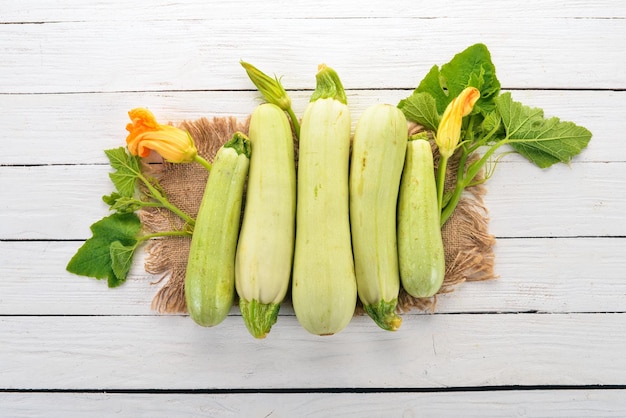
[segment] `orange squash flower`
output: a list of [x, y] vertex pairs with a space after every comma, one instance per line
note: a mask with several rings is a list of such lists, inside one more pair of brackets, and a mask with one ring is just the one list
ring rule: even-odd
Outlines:
[[168, 125], [159, 124], [152, 113], [148, 110], [144, 108], [136, 108], [128, 112], [132, 123], [127, 124], [126, 128], [129, 132], [126, 141], [128, 149], [132, 155], [143, 157], [147, 157], [152, 149], [167, 161], [175, 163], [191, 162], [197, 159], [197, 150], [193, 140], [189, 133], [181, 129]]
[[480, 96], [480, 91], [474, 87], [467, 87], [455, 98], [449, 104], [445, 110], [439, 125], [435, 139], [440, 153], [442, 157], [449, 158], [454, 152], [459, 142], [460, 138], [462, 122], [463, 117], [469, 115]]

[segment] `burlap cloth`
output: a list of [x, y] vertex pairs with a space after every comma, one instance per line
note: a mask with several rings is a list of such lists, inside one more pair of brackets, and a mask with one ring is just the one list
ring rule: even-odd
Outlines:
[[[482, 198], [485, 192], [484, 186], [479, 184], [466, 189], [463, 196], [454, 213], [443, 227], [442, 232], [445, 250], [446, 276], [439, 294], [451, 292], [457, 286], [466, 281], [481, 281], [495, 278], [493, 247], [496, 239], [489, 233], [487, 211]], [[185, 313], [184, 280], [188, 253], [191, 239], [187, 237], [166, 237], [152, 240], [146, 247], [147, 253], [145, 268], [146, 272], [162, 277], [155, 284], [160, 286], [152, 302], [152, 309], [160, 313]], [[208, 174], [207, 170], [199, 164], [176, 164], [164, 162], [159, 164], [144, 164], [142, 168], [145, 173], [157, 179], [170, 202], [195, 218], [200, 204]], [[232, 134], [237, 130], [247, 133], [248, 121], [242, 121], [232, 117], [185, 121], [179, 126], [189, 131], [195, 141], [200, 154], [211, 162], [221, 145], [231, 138]], [[176, 230], [184, 228], [184, 221], [167, 210], [158, 208], [144, 208], [138, 212], [147, 233]], [[398, 301], [398, 312], [404, 312], [414, 309], [434, 311], [437, 298], [414, 298], [401, 289]], [[458, 159], [453, 156], [448, 163], [447, 185], [453, 185], [458, 171]], [[419, 131], [422, 127], [413, 125], [408, 127], [411, 134]], [[436, 146], [432, 146], [437, 164]], [[290, 303], [288, 294], [285, 303]], [[363, 312], [357, 306], [357, 313]]]

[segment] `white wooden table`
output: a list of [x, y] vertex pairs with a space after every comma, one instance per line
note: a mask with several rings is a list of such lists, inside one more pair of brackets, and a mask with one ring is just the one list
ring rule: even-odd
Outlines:
[[[0, 416], [243, 416], [247, 417], [346, 416], [362, 417], [473, 416], [626, 416], [626, 408], [626, 87], [626, 4], [622, 1], [431, 2], [416, 0], [385, 2], [352, 0], [272, 2], [246, 0], [116, 1], [6, 1], [0, 11]], [[288, 311], [282, 314], [267, 340], [251, 339], [235, 309], [221, 326], [205, 330], [183, 315], [156, 315], [149, 306], [156, 287], [138, 259], [125, 286], [108, 290], [106, 283], [66, 273], [66, 263], [90, 233], [88, 226], [108, 213], [100, 198], [112, 190], [104, 150], [123, 145], [128, 109], [148, 106], [161, 120], [178, 121], [216, 115], [247, 116], [260, 101], [238, 62], [241, 58], [283, 78], [300, 115], [312, 90], [317, 63], [324, 62], [336, 69], [344, 81], [354, 119], [373, 102], [395, 103], [407, 96], [432, 65], [445, 63], [456, 53], [478, 41], [489, 46], [502, 86], [517, 100], [591, 129], [594, 135], [588, 148], [569, 165], [540, 170], [515, 155], [506, 157], [487, 184], [492, 233], [497, 236], [496, 281], [465, 284], [454, 293], [440, 298], [436, 314], [410, 313], [397, 333], [382, 332], [366, 317], [356, 318], [342, 333], [325, 339], [307, 334]]]

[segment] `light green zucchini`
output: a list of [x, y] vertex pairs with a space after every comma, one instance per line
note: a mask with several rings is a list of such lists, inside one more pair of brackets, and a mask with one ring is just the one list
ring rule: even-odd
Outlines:
[[235, 282], [242, 316], [249, 331], [256, 339], [265, 337], [275, 322], [282, 302], [288, 289], [292, 268], [295, 234], [296, 180], [293, 136], [289, 122], [283, 110], [273, 104], [266, 103], [259, 106], [252, 113], [248, 132], [252, 150], [246, 194], [243, 222], [237, 247], [235, 270]]
[[216, 156], [205, 189], [193, 231], [185, 279], [185, 297], [190, 317], [197, 323], [204, 326], [215, 326], [224, 320], [233, 304], [235, 287], [235, 255], [239, 231], [243, 193], [249, 166], [250, 148], [248, 139], [244, 134], [237, 132], [232, 139], [222, 146]]
[[304, 113], [301, 124], [297, 185], [296, 236], [293, 273], [292, 300], [297, 319], [308, 332], [319, 335], [335, 334], [347, 326], [354, 314], [357, 294], [349, 221], [349, 191], [348, 182], [351, 121], [344, 90], [336, 73], [326, 66], [321, 66], [316, 76], [317, 87]]
[[350, 214], [352, 238], [358, 294], [365, 310], [382, 329], [394, 331], [401, 325], [401, 319], [396, 313], [397, 301], [400, 285], [396, 231], [396, 219], [398, 191], [406, 154], [408, 133], [406, 117], [397, 107], [383, 104], [378, 104], [367, 108], [358, 120], [353, 141], [350, 174]]
[[441, 287], [445, 274], [445, 261], [444, 250], [440, 226], [440, 213], [438, 208], [432, 150], [429, 141], [422, 139], [415, 139], [408, 142], [405, 164], [400, 187], [398, 206], [398, 249], [400, 274], [402, 286], [413, 297], [429, 297], [435, 295]]

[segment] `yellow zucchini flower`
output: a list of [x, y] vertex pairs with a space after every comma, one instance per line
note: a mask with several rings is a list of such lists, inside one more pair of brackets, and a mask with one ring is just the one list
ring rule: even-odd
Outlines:
[[454, 152], [460, 140], [462, 121], [463, 117], [469, 115], [478, 99], [480, 98], [480, 93], [478, 89], [474, 87], [467, 87], [455, 98], [448, 105], [441, 119], [435, 138], [440, 153], [442, 157], [449, 158]]
[[191, 162], [197, 160], [198, 153], [193, 140], [189, 133], [173, 126], [159, 124], [152, 113], [148, 110], [144, 108], [135, 108], [128, 112], [132, 123], [127, 124], [126, 129], [130, 132], [126, 139], [128, 149], [132, 155], [143, 157], [147, 157], [152, 149], [167, 161], [175, 163]]

